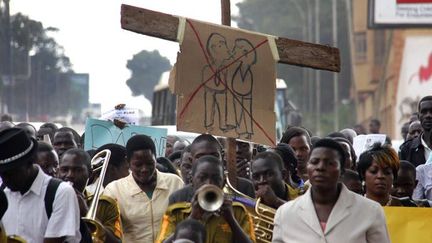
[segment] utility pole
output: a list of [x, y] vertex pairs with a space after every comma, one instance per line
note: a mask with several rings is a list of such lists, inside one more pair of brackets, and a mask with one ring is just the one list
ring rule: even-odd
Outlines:
[[[316, 73], [316, 134], [321, 137], [321, 88], [320, 79], [321, 79], [319, 70], [317, 70]], [[320, 43], [320, 0], [315, 0], [315, 41], [317, 44]]]
[[[334, 131], [339, 131], [339, 104], [338, 106], [339, 98], [339, 90], [338, 79], [338, 75], [337, 73], [333, 73], [333, 77], [334, 97], [334, 113], [335, 117], [334, 122]], [[337, 11], [337, 0], [332, 0], [332, 12], [333, 18], [332, 16], [333, 32], [333, 46], [336, 47], [338, 46], [338, 35], [337, 16], [338, 12]]]
[[[10, 86], [12, 83], [12, 59], [11, 44], [10, 21], [10, 15], [9, 0], [3, 0], [4, 4], [4, 8], [3, 12], [4, 18], [4, 22], [2, 23], [2, 27], [4, 30], [4, 54], [2, 57], [4, 61], [4, 72], [2, 73], [1, 80], [3, 82], [2, 95], [1, 113], [9, 112], [10, 104], [11, 93]], [[5, 108], [6, 104], [8, 109], [7, 111]]]
[[[313, 78], [314, 74], [313, 75], [313, 70], [308, 69], [307, 73], [308, 75], [308, 81], [307, 79], [309, 91], [308, 94], [309, 101], [308, 102], [308, 112], [313, 115], [314, 105], [314, 94], [313, 96], [314, 90], [314, 82]], [[307, 22], [308, 26], [309, 26], [307, 30], [308, 32], [308, 37], [307, 41], [312, 43], [313, 39], [313, 12], [311, 0], [305, 0], [305, 1], [307, 8]]]

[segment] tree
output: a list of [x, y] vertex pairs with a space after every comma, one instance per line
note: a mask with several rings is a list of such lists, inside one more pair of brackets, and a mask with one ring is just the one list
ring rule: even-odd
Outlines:
[[[26, 113], [31, 116], [52, 115], [66, 115], [75, 104], [64, 100], [64, 96], [59, 98], [56, 94], [60, 90], [70, 94], [70, 90], [67, 81], [62, 82], [61, 76], [65, 73], [73, 73], [72, 65], [68, 57], [64, 55], [63, 47], [58, 44], [53, 38], [49, 36], [50, 32], [59, 30], [52, 27], [45, 28], [41, 22], [33, 20], [20, 13], [10, 17], [10, 43], [12, 55], [12, 67], [13, 83], [4, 87], [7, 96], [5, 100], [8, 106], [10, 112], [20, 115], [21, 117]], [[2, 47], [7, 45], [4, 31], [0, 33], [0, 43]], [[2, 58], [3, 62], [11, 61], [9, 57]], [[8, 23], [2, 20], [3, 26]], [[0, 70], [2, 75], [4, 70]], [[31, 51], [34, 55], [30, 56]]]
[[[239, 15], [234, 18], [238, 24], [240, 28], [247, 29], [260, 32], [304, 41], [315, 42], [315, 38], [314, 34], [316, 17], [315, 12], [315, 6], [316, 0], [274, 0], [270, 1], [256, 0], [245, 0], [237, 4], [239, 11]], [[316, 96], [314, 82], [314, 76], [308, 76], [309, 69], [286, 65], [278, 65], [278, 77], [285, 80], [289, 89], [289, 97], [294, 103], [298, 105], [303, 114], [314, 112], [309, 108], [315, 106], [315, 102]], [[340, 100], [350, 98], [351, 70], [349, 51], [349, 44], [347, 20], [345, 1], [338, 1], [338, 41], [341, 54], [342, 69], [339, 75], [339, 94]], [[320, 4], [320, 15], [318, 16], [320, 24], [320, 44], [325, 44], [332, 45], [332, 0], [319, 0]], [[321, 108], [322, 113], [328, 113], [333, 112], [333, 88], [332, 73], [324, 71], [321, 74]], [[340, 120], [342, 126], [347, 125], [351, 121], [346, 121]], [[310, 104], [307, 99], [312, 99]], [[313, 127], [313, 125], [305, 124], [308, 126]]]
[[132, 59], [127, 61], [127, 67], [131, 72], [131, 76], [126, 82], [131, 91], [133, 96], [143, 95], [152, 102], [153, 90], [160, 78], [162, 73], [171, 69], [171, 65], [169, 61], [166, 57], [161, 56], [157, 50], [149, 51], [144, 50], [134, 55]]

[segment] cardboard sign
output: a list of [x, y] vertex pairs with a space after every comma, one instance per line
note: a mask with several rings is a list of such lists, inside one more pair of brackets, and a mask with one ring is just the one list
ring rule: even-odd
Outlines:
[[112, 122], [94, 119], [87, 119], [86, 123], [85, 134], [84, 150], [96, 149], [105, 144], [110, 143], [114, 143], [119, 144], [125, 146], [129, 138], [135, 135], [140, 134], [144, 134], [150, 136], [153, 140], [155, 144], [156, 148], [157, 157], [164, 156], [165, 152], [166, 139], [167, 135], [167, 130], [162, 128], [158, 128], [138, 126], [131, 125], [127, 126], [123, 129], [121, 129], [114, 125]]
[[372, 147], [373, 144], [376, 143], [384, 144], [386, 139], [386, 135], [384, 134], [370, 134], [366, 135], [360, 135], [356, 136], [353, 140], [353, 147], [357, 156], [357, 161], [358, 161], [361, 154]]
[[431, 242], [432, 236], [432, 231], [430, 230], [432, 227], [432, 208], [401, 207], [384, 207], [386, 217], [387, 225], [390, 237], [392, 243], [409, 243], [413, 242], [418, 243], [427, 243]]
[[274, 39], [266, 36], [237, 29], [186, 19], [185, 27], [175, 70], [175, 81], [174, 90], [177, 95], [177, 130], [201, 133], [208, 133], [219, 136], [231, 137], [262, 144], [275, 145], [275, 116], [274, 111], [276, 70], [275, 66], [277, 57], [274, 50]]

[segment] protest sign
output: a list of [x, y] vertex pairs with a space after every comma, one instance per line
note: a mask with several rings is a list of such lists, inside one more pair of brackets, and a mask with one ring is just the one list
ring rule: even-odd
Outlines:
[[392, 243], [430, 243], [432, 240], [432, 209], [428, 208], [404, 207], [384, 207], [386, 218], [387, 225], [390, 237]]
[[114, 143], [119, 144], [125, 146], [129, 138], [135, 135], [140, 134], [144, 134], [150, 136], [153, 140], [156, 147], [157, 157], [164, 156], [165, 152], [165, 147], [167, 134], [167, 130], [162, 128], [145, 127], [141, 126], [127, 125], [125, 128], [121, 129], [114, 125], [112, 122], [94, 119], [87, 119], [86, 123], [84, 148], [85, 150], [96, 149], [101, 146], [108, 143]]

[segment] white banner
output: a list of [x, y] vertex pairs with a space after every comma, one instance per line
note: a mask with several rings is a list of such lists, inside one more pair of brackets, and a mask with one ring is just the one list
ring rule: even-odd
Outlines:
[[388, 0], [375, 0], [371, 2], [373, 5], [372, 7], [374, 20], [374, 24], [392, 24], [390, 25], [404, 24], [423, 25], [432, 24], [432, 3], [427, 1], [417, 0], [408, 1]]
[[403, 58], [400, 73], [397, 91], [396, 108], [395, 122], [396, 134], [400, 138], [399, 130], [404, 123], [409, 121], [409, 118], [413, 112], [417, 112], [417, 108], [418, 102], [423, 96], [432, 95], [432, 36], [418, 36], [414, 37], [407, 37], [405, 43]]

